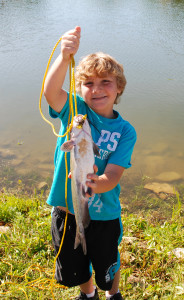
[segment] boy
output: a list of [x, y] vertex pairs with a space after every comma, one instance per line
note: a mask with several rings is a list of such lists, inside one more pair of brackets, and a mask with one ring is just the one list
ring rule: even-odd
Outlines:
[[[91, 262], [94, 268], [96, 283], [101, 289], [106, 291], [106, 299], [117, 300], [123, 299], [118, 289], [120, 276], [120, 261], [118, 247], [122, 237], [121, 210], [119, 199], [120, 187], [119, 182], [124, 170], [131, 166], [130, 159], [136, 139], [136, 134], [134, 129], [127, 121], [123, 120], [119, 113], [113, 110], [114, 103], [118, 103], [119, 97], [123, 92], [126, 84], [126, 80], [123, 73], [123, 68], [110, 56], [102, 53], [90, 54], [81, 61], [76, 71], [76, 87], [81, 96], [77, 95], [77, 105], [79, 114], [87, 115], [90, 122], [93, 139], [100, 149], [100, 157], [95, 157], [94, 174], [88, 174], [88, 178], [93, 181], [85, 183], [92, 188], [94, 194], [89, 200], [89, 209], [91, 220], [90, 224], [86, 230], [87, 255], [84, 255], [81, 245], [74, 249], [75, 232], [76, 226], [71, 193], [71, 184], [69, 179], [67, 200], [69, 212], [67, 223], [67, 228], [62, 248], [56, 264], [56, 271], [55, 276], [58, 282], [70, 287], [80, 285], [81, 293], [75, 300], [89, 299], [94, 300], [99, 300], [97, 289], [93, 284]], [[81, 31], [80, 26], [64, 34], [61, 43], [61, 53], [52, 66], [47, 76], [45, 83], [44, 94], [49, 105], [50, 115], [54, 118], [59, 117], [61, 121], [60, 135], [65, 134], [68, 121], [69, 106], [68, 93], [62, 88], [71, 57], [78, 51]], [[66, 138], [58, 138], [55, 154], [55, 169], [53, 182], [47, 203], [54, 206], [52, 217], [52, 236], [56, 254], [62, 238], [66, 208], [64, 192], [65, 170], [64, 154], [60, 148]]]

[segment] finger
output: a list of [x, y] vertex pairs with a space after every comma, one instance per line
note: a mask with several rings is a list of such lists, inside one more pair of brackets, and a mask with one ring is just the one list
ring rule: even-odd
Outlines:
[[91, 194], [86, 193], [88, 192], [85, 193], [85, 197], [89, 198], [93, 196], [94, 194], [92, 190]]
[[80, 40], [77, 36], [73, 35], [66, 35], [68, 36], [64, 36], [61, 42], [63, 44], [69, 44], [73, 43], [77, 45], [78, 45]]
[[90, 179], [95, 181], [99, 179], [97, 178], [99, 178], [97, 174], [93, 173], [91, 174], [87, 174], [87, 179]]
[[97, 185], [96, 184], [95, 182], [91, 181], [86, 181], [86, 185], [92, 189], [92, 193], [93, 191], [93, 189], [95, 189]]
[[72, 53], [76, 51], [77, 51], [78, 47], [78, 45], [76, 45], [73, 43], [67, 43], [69, 42], [62, 44], [61, 49], [62, 50], [66, 51], [70, 51]]
[[69, 35], [74, 35], [80, 38], [81, 30], [82, 29], [78, 26], [76, 27], [74, 28], [76, 29], [73, 29], [67, 32], [63, 35], [63, 37]]
[[93, 169], [94, 169], [94, 173], [97, 173], [98, 172], [98, 168], [97, 165], [94, 164]]
[[75, 29], [77, 32], [81, 33], [81, 27], [80, 26], [76, 26]]
[[72, 41], [68, 40], [64, 40], [61, 44], [61, 51], [65, 56], [65, 54], [69, 55], [74, 54], [76, 53], [79, 47], [79, 42]]
[[75, 30], [78, 35], [79, 37], [81, 33], [81, 27], [80, 26], [77, 26], [76, 25]]
[[68, 48], [72, 47], [71, 48], [75, 47], [73, 48], [78, 48], [79, 46], [79, 44], [80, 42], [78, 37], [71, 35], [72, 36], [67, 36], [63, 37], [63, 40], [61, 42], [61, 47], [63, 48], [70, 47]]

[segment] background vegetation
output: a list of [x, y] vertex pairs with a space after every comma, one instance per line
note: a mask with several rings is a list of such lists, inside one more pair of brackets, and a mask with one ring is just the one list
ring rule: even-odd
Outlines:
[[[184, 248], [184, 188], [182, 184], [177, 186], [178, 194], [163, 200], [156, 195], [150, 193], [144, 189], [144, 180], [126, 196], [126, 190], [122, 199], [122, 218], [124, 229], [124, 237], [119, 249], [121, 258], [121, 273], [120, 290], [126, 299], [184, 299], [184, 258], [176, 256], [173, 250], [177, 248]], [[13, 173], [6, 169], [1, 176], [0, 211], [0, 261], [0, 299], [53, 299], [53, 294], [56, 299], [73, 299], [79, 292], [79, 288], [65, 289], [54, 282], [53, 288], [52, 283], [54, 261], [54, 255], [50, 231], [51, 219], [50, 208], [46, 203], [46, 195], [44, 191], [38, 192], [35, 188], [35, 174], [29, 175], [16, 181], [11, 177]], [[101, 300], [105, 299], [103, 291], [99, 291]], [[2, 233], [2, 227], [7, 230]], [[8, 185], [10, 189], [6, 190]]]

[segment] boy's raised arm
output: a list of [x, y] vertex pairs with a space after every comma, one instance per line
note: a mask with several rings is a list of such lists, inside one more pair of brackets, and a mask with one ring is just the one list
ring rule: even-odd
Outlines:
[[61, 53], [57, 58], [51, 67], [48, 73], [45, 81], [44, 90], [44, 94], [48, 103], [56, 112], [60, 112], [65, 104], [67, 99], [67, 92], [62, 89], [65, 78], [70, 61], [71, 57], [71, 55], [75, 55], [78, 50], [79, 47], [80, 37], [81, 28], [78, 26], [72, 30], [65, 33], [62, 38], [61, 43]]

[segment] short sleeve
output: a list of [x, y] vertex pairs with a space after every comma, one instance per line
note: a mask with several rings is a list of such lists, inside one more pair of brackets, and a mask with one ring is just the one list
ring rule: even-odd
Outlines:
[[[62, 122], [64, 124], [68, 122], [69, 112], [70, 108], [69, 107], [69, 94], [67, 91], [67, 100], [63, 108], [62, 108], [61, 112], [57, 112], [49, 106], [49, 115], [53, 118], [59, 118]], [[77, 107], [79, 112], [82, 113], [87, 113], [84, 110], [85, 104], [84, 100], [78, 95], [76, 95], [77, 103]], [[74, 94], [73, 97], [74, 99]]]
[[136, 142], [137, 138], [136, 132], [133, 126], [131, 125], [127, 122], [127, 124], [124, 129], [122, 133], [121, 137], [118, 143], [118, 145], [115, 151], [110, 154], [108, 161], [108, 163], [115, 164], [123, 167], [127, 169], [131, 167], [131, 157], [133, 152], [134, 146]]
[[61, 119], [63, 123], [67, 122], [68, 121], [69, 109], [69, 100], [68, 98], [70, 97], [67, 97], [67, 100], [63, 108], [59, 113], [54, 110], [50, 105], [49, 108], [49, 113], [52, 118], [57, 118]]

